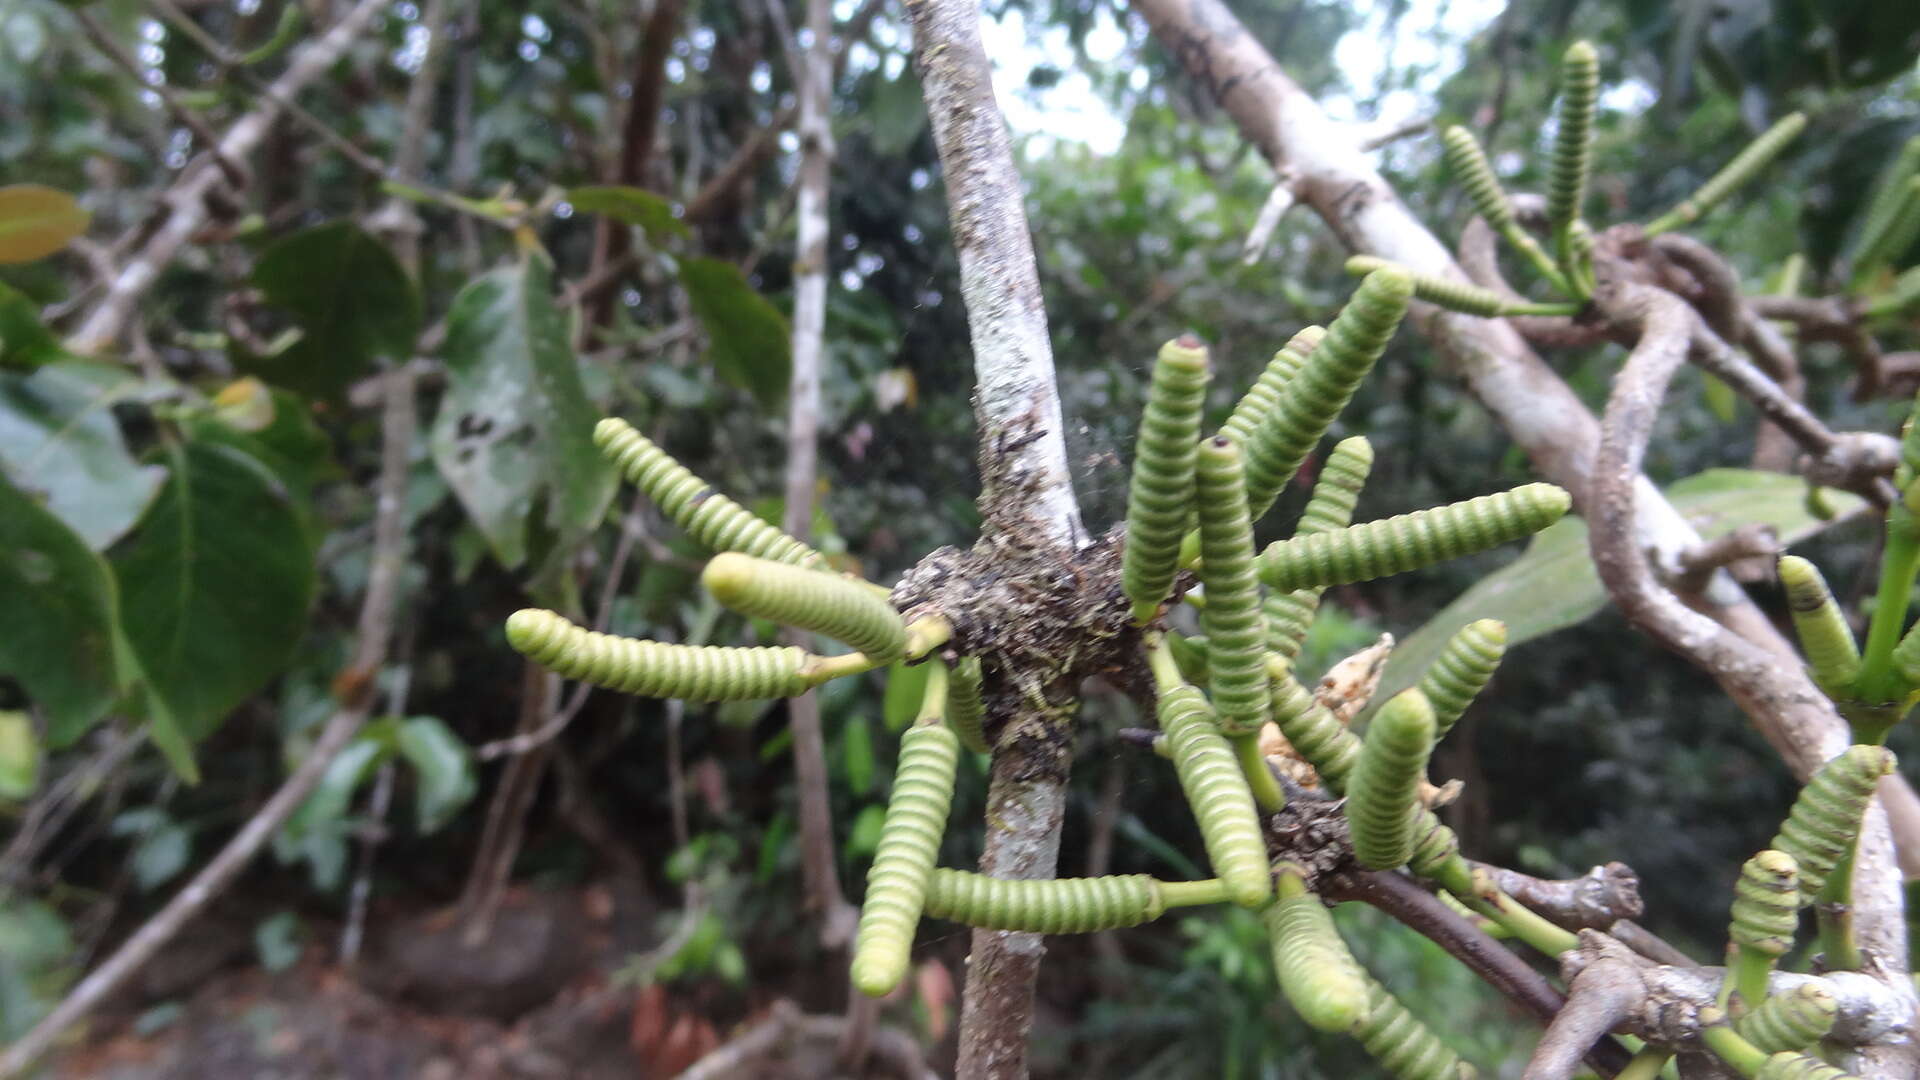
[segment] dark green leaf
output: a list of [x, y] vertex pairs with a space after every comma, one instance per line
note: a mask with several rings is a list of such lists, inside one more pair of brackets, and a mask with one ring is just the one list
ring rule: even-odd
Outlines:
[[504, 567], [519, 567], [527, 557], [530, 520], [544, 495], [547, 526], [564, 549], [599, 523], [614, 492], [617, 475], [592, 444], [591, 431], [598, 417], [581, 385], [578, 361], [570, 346], [564, 317], [552, 301], [549, 263], [534, 255], [518, 265], [500, 268], [470, 283], [453, 302], [445, 351], [450, 383], [430, 439], [436, 464]]
[[885, 816], [885, 807], [876, 803], [864, 807], [855, 818], [845, 848], [845, 856], [852, 859], [860, 859], [871, 855], [876, 851]]
[[932, 667], [930, 663], [911, 665], [897, 663], [888, 668], [883, 707], [884, 724], [888, 731], [896, 733], [905, 729], [916, 717], [924, 698], [928, 676]]
[[391, 747], [371, 732], [364, 732], [347, 745], [328, 766], [315, 790], [290, 818], [274, 840], [275, 852], [284, 863], [300, 859], [309, 863], [316, 886], [327, 891], [336, 886], [344, 874], [349, 811], [355, 791], [391, 753]]
[[405, 719], [395, 728], [394, 741], [398, 754], [412, 766], [415, 775], [416, 819], [421, 833], [431, 833], [443, 826], [474, 797], [477, 787], [471, 750], [440, 719], [422, 716]]
[[298, 917], [291, 911], [281, 911], [259, 922], [254, 930], [254, 944], [261, 966], [269, 972], [278, 972], [290, 967], [300, 958], [304, 929]]
[[0, 264], [32, 261], [58, 251], [86, 230], [90, 215], [67, 193], [37, 184], [0, 185]]
[[664, 197], [636, 187], [610, 185], [579, 187], [568, 190], [565, 199], [578, 211], [601, 214], [643, 229], [652, 237], [676, 236], [684, 238], [688, 235], [688, 228], [675, 216], [672, 203]]
[[93, 550], [104, 549], [131, 528], [151, 502], [166, 477], [164, 468], [139, 465], [128, 452], [110, 406], [140, 389], [140, 382], [123, 369], [85, 361], [51, 364], [27, 375], [0, 372], [0, 471], [76, 531]]
[[750, 391], [763, 407], [773, 409], [785, 398], [791, 373], [789, 323], [773, 305], [755, 291], [735, 264], [714, 258], [689, 258], [680, 263], [680, 278], [694, 312], [702, 324], [709, 343], [708, 355], [715, 370], [730, 384]]
[[841, 739], [842, 763], [848, 787], [855, 795], [864, 795], [871, 789], [875, 765], [871, 726], [863, 714], [855, 712], [848, 717], [843, 727]]
[[860, 112], [860, 119], [867, 126], [874, 153], [884, 159], [903, 155], [915, 142], [926, 125], [926, 111], [918, 79], [909, 65], [894, 79], [877, 83], [866, 105]]
[[337, 222], [311, 228], [280, 239], [260, 255], [252, 277], [268, 302], [287, 311], [304, 335], [300, 341], [272, 359], [254, 359], [245, 366], [269, 381], [320, 397], [336, 397], [352, 379], [366, 373], [377, 359], [405, 359], [411, 352], [421, 321], [421, 304], [410, 277], [387, 248], [351, 223]]
[[65, 524], [0, 477], [0, 596], [6, 597], [7, 630], [0, 634], [0, 673], [15, 678], [47, 717], [47, 741], [56, 750], [78, 738], [111, 706], [125, 680], [114, 649], [118, 606], [114, 581], [105, 563]]
[[37, 788], [42, 756], [42, 751], [30, 717], [22, 711], [0, 711], [0, 800], [22, 801], [30, 797]]
[[172, 475], [143, 526], [113, 552], [113, 565], [122, 590], [121, 613], [126, 636], [150, 686], [188, 739], [197, 741], [213, 730], [233, 708], [282, 669], [304, 632], [315, 581], [314, 556], [296, 509], [283, 486], [261, 463], [228, 445], [198, 442], [169, 448]]
[[28, 370], [56, 361], [71, 358], [55, 335], [40, 322], [38, 304], [5, 284], [0, 282], [0, 368]]

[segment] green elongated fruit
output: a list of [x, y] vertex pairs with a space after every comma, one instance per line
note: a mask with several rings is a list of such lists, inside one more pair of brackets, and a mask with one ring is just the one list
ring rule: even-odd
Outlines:
[[1260, 427], [1279, 402], [1288, 381], [1296, 375], [1307, 359], [1324, 338], [1326, 331], [1322, 326], [1311, 325], [1300, 330], [1274, 355], [1254, 384], [1237, 403], [1220, 433], [1233, 438], [1244, 445]]
[[1169, 633], [1165, 638], [1182, 679], [1198, 684], [1207, 682], [1208, 642], [1203, 636], [1185, 636]]
[[1797, 556], [1783, 556], [1778, 563], [1780, 579], [1786, 591], [1792, 620], [1806, 655], [1812, 676], [1824, 688], [1837, 689], [1850, 685], [1860, 672], [1861, 658], [1853, 633], [1822, 575], [1812, 563]]
[[[1375, 454], [1365, 437], [1355, 436], [1340, 441], [1328, 455], [1319, 472], [1311, 498], [1296, 525], [1295, 535], [1309, 535], [1348, 527], [1359, 496], [1370, 473]], [[1318, 589], [1270, 593], [1261, 604], [1266, 618], [1268, 650], [1284, 657], [1290, 663], [1296, 659], [1316, 613], [1321, 594]]]
[[1920, 176], [1915, 176], [1906, 181], [1898, 202], [1874, 233], [1863, 235], [1850, 281], [1855, 289], [1865, 286], [1882, 266], [1898, 258], [1909, 249], [1920, 232]]
[[863, 585], [839, 575], [729, 552], [715, 556], [706, 566], [701, 578], [709, 593], [728, 608], [750, 616], [818, 632], [847, 643], [877, 663], [884, 664], [901, 658], [906, 652], [907, 630], [902, 618], [887, 601]]
[[1762, 1052], [1800, 1051], [1810, 1047], [1830, 1032], [1836, 1022], [1838, 1005], [1833, 993], [1817, 983], [1808, 982], [1772, 996], [1734, 1023], [1736, 1031]]
[[1571, 504], [1567, 491], [1548, 483], [1533, 483], [1500, 493], [1353, 526], [1343, 530], [1295, 538], [1270, 544], [1260, 558], [1260, 578], [1270, 589], [1283, 590], [1344, 584], [1400, 573], [1490, 548], [1535, 533], [1562, 517]]
[[1497, 180], [1482, 148], [1475, 137], [1464, 128], [1456, 125], [1446, 129], [1442, 136], [1444, 157], [1450, 171], [1472, 201], [1478, 214], [1497, 230], [1503, 231], [1517, 223], [1509, 198]]
[[1157, 880], [1145, 875], [1131, 875], [1049, 880], [1011, 880], [947, 869], [935, 869], [926, 898], [926, 915], [980, 928], [1056, 934], [1081, 933], [1135, 926], [1155, 919], [1166, 909]]
[[1367, 1020], [1370, 1001], [1368, 977], [1340, 937], [1330, 912], [1317, 895], [1303, 890], [1269, 905], [1264, 914], [1271, 944], [1272, 959], [1280, 987], [1290, 1004], [1308, 1025], [1320, 1030], [1352, 1034]]
[[1424, 778], [1436, 731], [1434, 713], [1424, 694], [1412, 688], [1391, 698], [1372, 719], [1347, 786], [1346, 810], [1357, 860], [1369, 869], [1388, 870], [1406, 864], [1413, 854], [1419, 785]]
[[677, 645], [605, 634], [578, 627], [552, 611], [524, 608], [510, 616], [505, 627], [508, 641], [516, 650], [562, 676], [636, 696], [700, 701], [737, 701], [793, 696], [804, 692], [810, 684], [802, 675], [809, 654], [792, 647], [737, 648]]
[[963, 657], [951, 666], [947, 695], [947, 719], [965, 749], [977, 753], [991, 753], [991, 747], [984, 734], [985, 707], [981, 694], [982, 672], [979, 657]]
[[1243, 436], [1222, 430], [1241, 444], [1244, 453], [1247, 495], [1252, 520], [1262, 517], [1374, 366], [1401, 321], [1412, 293], [1412, 279], [1405, 271], [1396, 267], [1375, 271], [1364, 278], [1344, 308], [1255, 429]]
[[1435, 742], [1445, 737], [1491, 678], [1503, 656], [1507, 640], [1507, 626], [1499, 620], [1483, 619], [1465, 625], [1450, 638], [1441, 653], [1423, 675], [1418, 685], [1433, 707], [1436, 723]]
[[[1586, 299], [1592, 295], [1595, 282], [1593, 265], [1595, 254], [1596, 240], [1591, 226], [1583, 220], [1577, 219], [1569, 223], [1562, 237], [1562, 259], [1566, 266], [1566, 273], [1570, 283], [1577, 283], [1576, 295]], [[1520, 314], [1524, 312], [1513, 311], [1508, 314]], [[1551, 305], [1535, 305], [1539, 307], [1546, 307]], [[1577, 309], [1580, 305], [1570, 305]]]
[[594, 431], [595, 444], [637, 488], [644, 493], [700, 545], [715, 552], [732, 551], [785, 563], [806, 566], [824, 565], [824, 557], [807, 545], [776, 528], [717, 491], [620, 418], [601, 419]]
[[1247, 782], [1230, 747], [1220, 733], [1204, 696], [1195, 687], [1183, 685], [1161, 693], [1158, 706], [1159, 724], [1167, 739], [1170, 755], [1201, 833], [1210, 862], [1217, 876], [1226, 883], [1231, 900], [1244, 907], [1258, 908], [1273, 894], [1265, 839]]
[[1474, 1080], [1478, 1072], [1462, 1059], [1416, 1018], [1383, 986], [1368, 976], [1369, 997], [1367, 1017], [1355, 1034], [1365, 1049], [1397, 1080]]
[[1778, 959], [1791, 949], [1799, 923], [1800, 892], [1798, 864], [1792, 856], [1782, 851], [1769, 849], [1760, 852], [1743, 864], [1731, 910], [1730, 938], [1737, 946]]
[[1566, 51], [1563, 58], [1556, 135], [1547, 201], [1548, 224], [1553, 236], [1562, 237], [1571, 223], [1581, 217], [1590, 175], [1593, 120], [1599, 85], [1598, 55], [1588, 41], [1575, 41]]
[[1208, 601], [1199, 621], [1208, 642], [1208, 675], [1211, 698], [1221, 729], [1229, 735], [1256, 734], [1268, 719], [1269, 708], [1265, 661], [1266, 626], [1263, 616], [1239, 446], [1230, 438], [1219, 435], [1200, 446], [1197, 469], [1197, 495], [1203, 564], [1201, 574]]
[[1801, 905], [1811, 903], [1859, 834], [1863, 814], [1879, 779], [1893, 770], [1893, 753], [1883, 747], [1856, 744], [1817, 770], [1796, 800], [1787, 819], [1769, 846], [1792, 856], [1798, 865]]
[[1443, 824], [1430, 809], [1422, 806], [1416, 809], [1414, 821], [1414, 846], [1408, 861], [1409, 868], [1422, 877], [1437, 878], [1459, 853], [1459, 843], [1457, 835], [1451, 828]]
[[1920, 307], [1920, 266], [1915, 266], [1902, 272], [1889, 289], [1870, 300], [1864, 310], [1866, 315], [1873, 318], [1890, 318]]
[[1692, 195], [1645, 228], [1645, 235], [1652, 236], [1691, 223], [1753, 177], [1779, 154], [1806, 126], [1806, 115], [1796, 112], [1784, 117], [1755, 139]]
[[1909, 138], [1900, 151], [1880, 175], [1864, 212], [1849, 261], [1854, 266], [1860, 266], [1862, 252], [1879, 236], [1900, 206], [1912, 179], [1920, 173], [1920, 134]]
[[1311, 765], [1329, 790], [1337, 794], [1343, 792], [1360, 750], [1360, 740], [1291, 676], [1274, 680], [1272, 692], [1273, 719], [1295, 751]]
[[911, 949], [950, 810], [960, 742], [949, 728], [935, 725], [915, 725], [904, 733], [887, 811], [868, 878], [868, 888], [857, 929], [851, 973], [854, 985], [869, 996], [885, 996], [903, 979], [909, 964]]
[[[1465, 314], [1488, 318], [1512, 315], [1570, 315], [1579, 313], [1580, 305], [1576, 303], [1538, 303], [1512, 302], [1499, 293], [1467, 281], [1408, 271], [1412, 277], [1414, 296], [1418, 299]], [[1344, 264], [1348, 273], [1358, 275], [1398, 265], [1387, 260], [1371, 256], [1355, 255]]]
[[1817, 1058], [1799, 1052], [1783, 1051], [1770, 1056], [1754, 1075], [1754, 1080], [1857, 1080], [1854, 1076]]
[[1136, 454], [1130, 482], [1126, 542], [1123, 551], [1123, 586], [1138, 622], [1149, 621], [1170, 592], [1193, 498], [1195, 459], [1209, 370], [1208, 350], [1196, 337], [1184, 336], [1161, 347], [1153, 372], [1149, 395], [1138, 433]]
[[1895, 669], [1910, 686], [1920, 689], [1920, 623], [1908, 630], [1896, 646], [1891, 657]]

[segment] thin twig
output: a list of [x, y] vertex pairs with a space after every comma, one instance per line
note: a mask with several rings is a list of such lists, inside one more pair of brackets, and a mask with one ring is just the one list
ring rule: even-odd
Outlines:
[[1639, 892], [1639, 879], [1631, 868], [1619, 861], [1591, 868], [1588, 873], [1577, 878], [1558, 880], [1539, 879], [1513, 870], [1482, 863], [1471, 864], [1485, 870], [1500, 889], [1515, 900], [1558, 925], [1573, 930], [1587, 928], [1606, 929], [1619, 920], [1639, 917], [1645, 911]]
[[1674, 585], [1681, 593], [1697, 593], [1704, 588], [1710, 575], [1717, 570], [1748, 559], [1770, 559], [1778, 554], [1781, 548], [1777, 530], [1767, 524], [1749, 523], [1682, 552], [1679, 559], [1680, 575]]
[[228, 184], [237, 190], [243, 189], [250, 183], [246, 170], [238, 163], [219, 152], [220, 139], [206, 124], [196, 111], [185, 106], [166, 80], [150, 81], [138, 62], [105, 30], [94, 16], [83, 8], [76, 7], [70, 11], [80, 25], [83, 35], [116, 66], [142, 87], [155, 93], [171, 115], [191, 132], [201, 145], [213, 153], [213, 159], [222, 171]]
[[1647, 994], [1636, 967], [1615, 959], [1602, 959], [1587, 966], [1572, 983], [1567, 1002], [1549, 1025], [1522, 1075], [1522, 1080], [1568, 1080], [1580, 1066], [1582, 1059], [1619, 1023], [1633, 1012]]

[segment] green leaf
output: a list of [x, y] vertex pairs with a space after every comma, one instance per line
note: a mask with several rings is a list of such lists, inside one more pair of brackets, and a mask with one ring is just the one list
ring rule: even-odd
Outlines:
[[22, 711], [0, 711], [0, 799], [20, 801], [32, 795], [37, 787], [42, 755], [41, 748], [30, 717]]
[[131, 838], [134, 843], [127, 862], [140, 891], [150, 891], [177, 876], [187, 865], [191, 856], [191, 833], [162, 809], [149, 806], [126, 811], [114, 820], [109, 831], [113, 836]]
[[115, 582], [105, 563], [62, 521], [0, 477], [0, 595], [5, 597], [7, 628], [0, 636], [0, 674], [14, 677], [47, 717], [47, 743], [55, 749], [71, 744], [106, 712], [125, 683], [115, 646], [118, 606]]
[[652, 237], [675, 236], [684, 238], [689, 235], [687, 227], [674, 213], [673, 204], [662, 196], [636, 187], [610, 185], [569, 188], [564, 199], [578, 211], [601, 214], [643, 229]]
[[791, 373], [790, 334], [787, 319], [749, 284], [738, 266], [724, 260], [709, 258], [689, 258], [680, 263], [680, 278], [693, 309], [704, 328], [709, 344], [708, 354], [714, 369], [730, 384], [750, 391], [762, 406], [772, 410], [785, 398]]
[[926, 125], [927, 115], [919, 80], [909, 64], [904, 67], [896, 79], [879, 81], [874, 87], [866, 104], [860, 111], [859, 118], [868, 128], [873, 151], [880, 159], [898, 157], [910, 149]]
[[477, 788], [472, 754], [467, 745], [438, 718], [424, 716], [405, 719], [395, 728], [394, 741], [398, 754], [412, 766], [416, 779], [416, 820], [422, 834], [436, 832], [475, 796]]
[[210, 733], [231, 710], [284, 667], [305, 630], [315, 583], [315, 558], [298, 512], [282, 485], [262, 463], [227, 444], [196, 442], [167, 447], [173, 473], [143, 526], [116, 548], [111, 559], [122, 590], [121, 613], [125, 635], [151, 689], [187, 739], [196, 741]]
[[51, 906], [38, 901], [0, 899], [0, 1040], [10, 1041], [22, 1035], [58, 1001], [70, 973], [66, 968], [74, 954], [74, 944], [67, 924]]
[[885, 816], [885, 807], [876, 803], [864, 807], [855, 818], [844, 850], [847, 858], [856, 859], [870, 856], [876, 851]]
[[478, 278], [459, 292], [449, 316], [445, 354], [450, 383], [430, 439], [433, 459], [502, 565], [515, 569], [527, 559], [529, 524], [544, 498], [547, 528], [559, 537], [557, 547], [564, 550], [599, 523], [614, 492], [618, 475], [593, 446], [591, 432], [598, 417], [581, 384], [579, 362], [570, 347], [565, 319], [551, 297], [551, 266], [538, 255]]
[[129, 453], [110, 407], [140, 390], [140, 380], [114, 366], [77, 361], [51, 364], [26, 375], [0, 372], [0, 472], [76, 531], [90, 548], [102, 550], [124, 534], [145, 512], [166, 478], [165, 468], [139, 465]]
[[54, 361], [71, 358], [58, 339], [40, 320], [39, 306], [28, 297], [0, 282], [0, 368], [30, 370]]
[[354, 793], [380, 763], [392, 754], [392, 746], [380, 737], [379, 728], [371, 726], [348, 744], [329, 764], [318, 785], [287, 822], [274, 840], [275, 853], [284, 863], [301, 859], [309, 863], [316, 887], [326, 891], [336, 887], [344, 875], [349, 811]]
[[849, 789], [855, 794], [864, 795], [871, 789], [875, 766], [871, 727], [865, 715], [854, 711], [843, 726], [841, 739], [842, 763]]
[[251, 279], [269, 303], [287, 311], [304, 336], [272, 359], [252, 358], [243, 366], [271, 382], [320, 397], [336, 397], [354, 379], [368, 372], [376, 359], [404, 360], [411, 352], [421, 323], [421, 302], [410, 277], [386, 247], [350, 222], [336, 222], [307, 229], [280, 239], [260, 254]]
[[58, 251], [86, 230], [90, 214], [79, 206], [72, 196], [55, 189], [36, 184], [0, 185], [0, 264], [29, 262]]
[[[1524, 553], [1510, 564], [1482, 579], [1396, 648], [1372, 700], [1383, 701], [1416, 682], [1458, 628], [1483, 617], [1507, 623], [1509, 650], [1525, 641], [1578, 624], [1605, 607], [1606, 597], [1589, 557], [1587, 523], [1571, 514], [1536, 535]], [[1832, 523], [1812, 516], [1805, 506], [1806, 482], [1801, 478], [1772, 472], [1729, 468], [1708, 470], [1673, 483], [1666, 496], [1707, 541], [1751, 523], [1774, 527], [1783, 546], [1806, 539]], [[1828, 492], [1837, 520], [1859, 511], [1864, 502], [1852, 493]]]
[[888, 668], [883, 708], [884, 725], [889, 732], [897, 733], [905, 729], [916, 717], [925, 696], [927, 679], [933, 665], [929, 663], [911, 665], [896, 663]]
[[262, 967], [269, 972], [283, 971], [298, 961], [302, 950], [302, 940], [305, 936], [303, 925], [293, 911], [281, 911], [257, 923], [253, 936], [256, 953]]

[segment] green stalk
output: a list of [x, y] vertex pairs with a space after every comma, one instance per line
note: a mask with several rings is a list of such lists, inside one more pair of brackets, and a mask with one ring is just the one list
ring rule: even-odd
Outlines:
[[[1893, 653], [1903, 629], [1916, 572], [1920, 572], [1920, 532], [1916, 531], [1914, 514], [1899, 504], [1889, 510], [1886, 544], [1881, 563], [1876, 601], [1862, 658], [1860, 673], [1854, 684], [1855, 696], [1869, 705], [1899, 702], [1909, 690], [1894, 668]], [[1897, 711], [1890, 715], [1881, 709], [1847, 710], [1857, 741], [1879, 745], [1900, 717]]]
[[1286, 806], [1286, 797], [1273, 771], [1268, 765], [1259, 747], [1259, 732], [1227, 735], [1228, 740], [1234, 751], [1256, 802], [1264, 813], [1278, 813]]
[[[1857, 844], [1857, 836], [1821, 889], [1814, 902], [1819, 944], [1827, 970], [1859, 970], [1863, 962], [1856, 935], [1851, 902], [1852, 867]], [[1750, 999], [1749, 1005], [1758, 1004], [1758, 999]]]
[[1515, 937], [1547, 956], [1554, 957], [1578, 947], [1578, 939], [1573, 933], [1552, 923], [1515, 901], [1492, 883], [1483, 872], [1474, 871], [1461, 856], [1454, 855], [1433, 875], [1436, 881], [1470, 908], [1495, 922]]
[[1701, 1037], [1709, 1049], [1724, 1062], [1746, 1077], [1755, 1077], [1769, 1056], [1739, 1035], [1725, 1023], [1724, 1015], [1717, 1010], [1702, 1009], [1700, 1015], [1702, 1026]]
[[1660, 1075], [1663, 1069], [1673, 1055], [1673, 1050], [1661, 1047], [1649, 1046], [1640, 1050], [1624, 1069], [1616, 1074], [1615, 1080], [1653, 1080]]
[[1218, 879], [1206, 879], [1198, 881], [1161, 881], [1156, 884], [1164, 907], [1168, 908], [1225, 903], [1229, 898], [1226, 883]]

